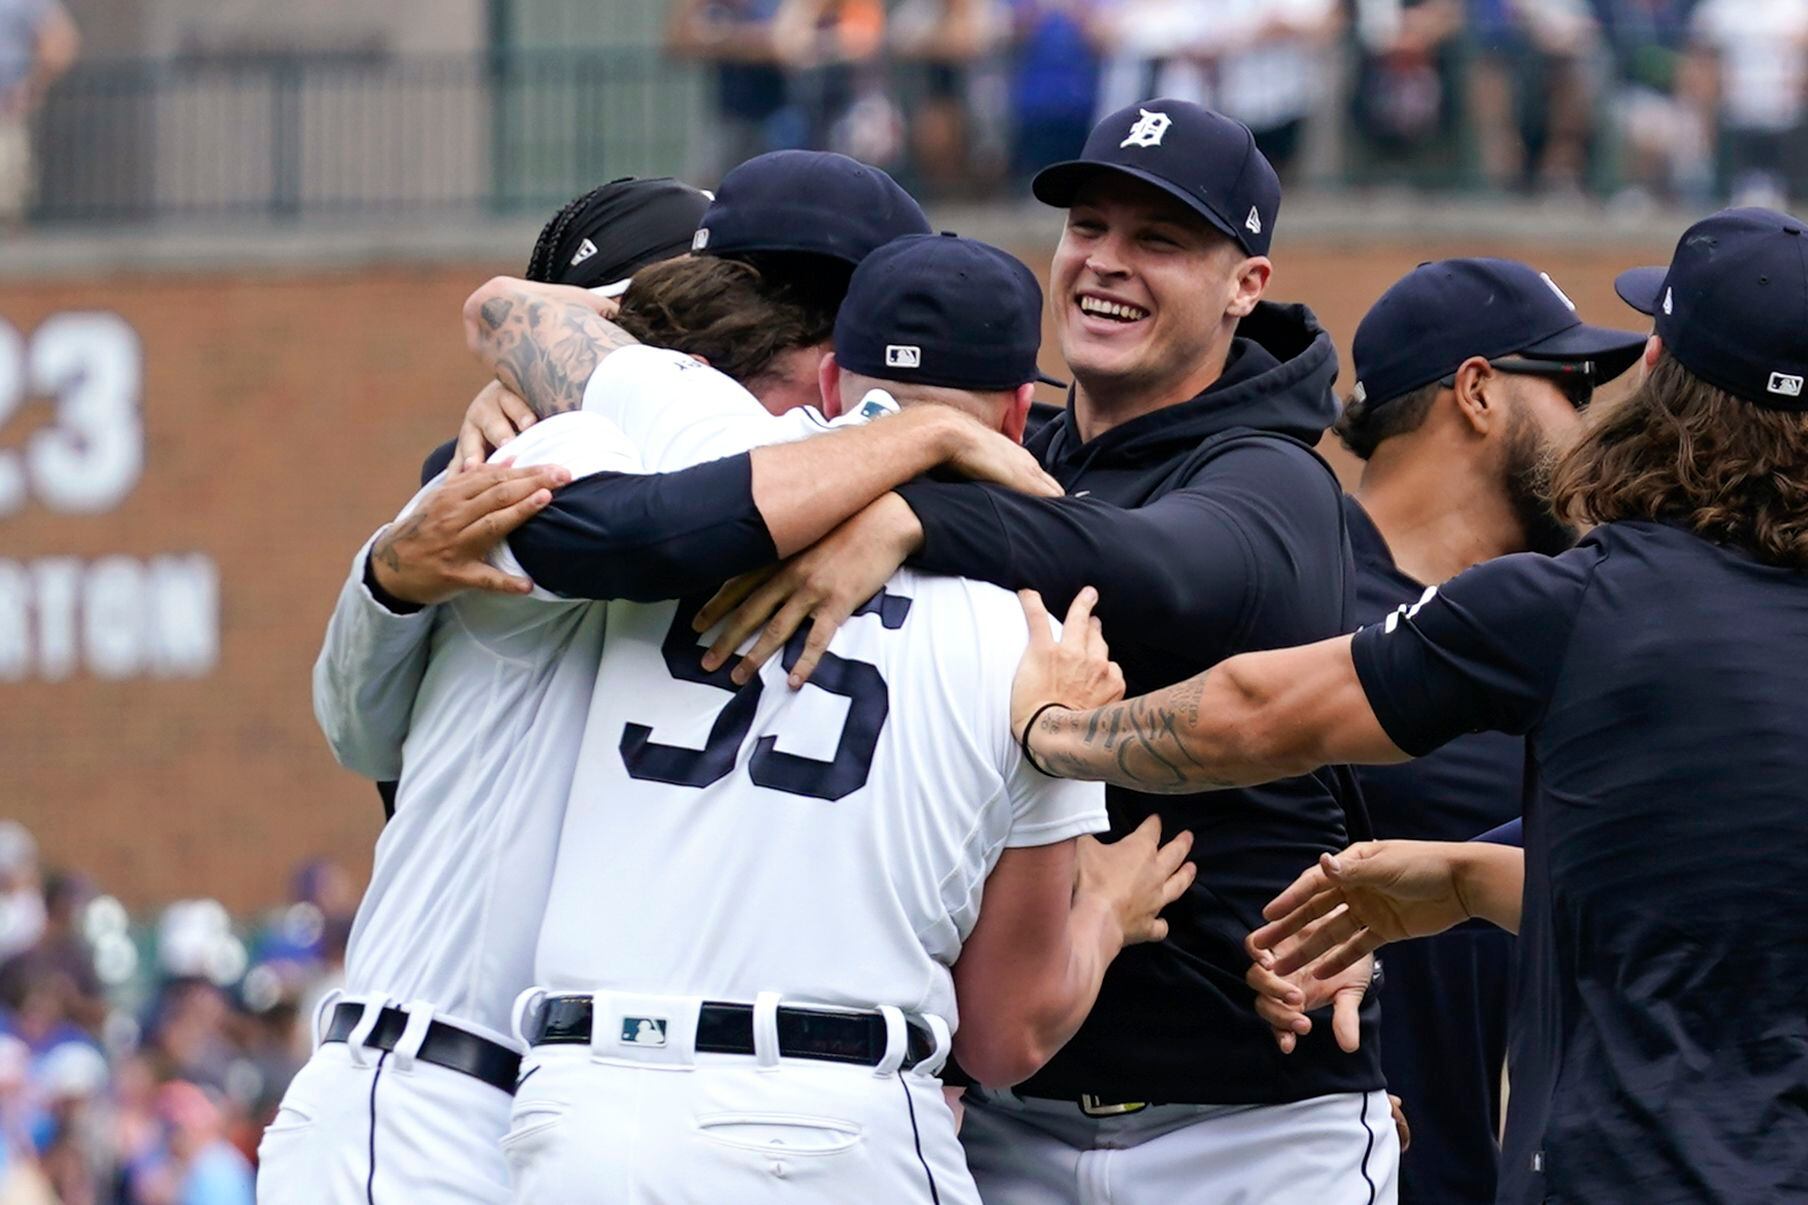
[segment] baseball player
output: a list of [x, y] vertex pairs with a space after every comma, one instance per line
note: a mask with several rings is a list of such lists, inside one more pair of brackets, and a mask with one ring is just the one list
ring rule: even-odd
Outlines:
[[[1314, 974], [1332, 974], [1391, 939], [1438, 932], [1475, 914], [1519, 933], [1510, 1095], [1498, 1201], [1782, 1201], [1808, 1198], [1808, 1056], [1801, 985], [1808, 981], [1808, 822], [1800, 787], [1808, 773], [1808, 660], [1798, 654], [1808, 636], [1808, 405], [1802, 315], [1808, 312], [1808, 230], [1796, 217], [1748, 208], [1711, 215], [1686, 231], [1668, 268], [1633, 269], [1617, 281], [1621, 297], [1656, 318], [1636, 392], [1590, 412], [1580, 440], [1556, 467], [1552, 492], [1563, 513], [1598, 523], [1576, 548], [1557, 557], [1510, 555], [1473, 568], [1356, 635], [1235, 658], [1198, 677], [1099, 715], [1049, 711], [1025, 733], [1028, 750], [1052, 772], [1174, 789], [1262, 781], [1329, 758], [1394, 764], [1476, 729], [1526, 734], [1528, 753], [1524, 851], [1486, 843], [1380, 842], [1322, 858], [1267, 909], [1274, 923], [1251, 935], [1253, 978], [1276, 1006], [1300, 989], [1283, 975], [1325, 953]], [[1107, 751], [1086, 734], [1097, 722], [1129, 743]]]
[[[1077, 161], [1048, 167], [1035, 181], [1037, 197], [1068, 210], [1050, 272], [1052, 325], [1076, 382], [1066, 411], [1027, 444], [1070, 495], [1031, 500], [959, 483], [915, 482], [886, 497], [755, 590], [730, 590], [701, 615], [709, 623], [747, 593], [703, 662], [712, 673], [754, 636], [730, 680], [749, 674], [813, 621], [789, 676], [804, 679], [828, 633], [907, 557], [914, 566], [1037, 591], [1059, 608], [1090, 584], [1133, 691], [1162, 687], [1242, 650], [1299, 643], [1349, 630], [1352, 573], [1340, 486], [1311, 448], [1335, 416], [1333, 345], [1306, 308], [1265, 302], [1280, 185], [1243, 125], [1192, 104], [1163, 99], [1136, 104], [1099, 122]], [[1176, 801], [1122, 787], [1108, 794], [1115, 833], [1129, 832], [1154, 815], [1172, 832], [1211, 818], [1212, 837], [1194, 848], [1199, 880], [1175, 909], [1173, 940], [1131, 949], [1114, 964], [1087, 1023], [1043, 1071], [1010, 1091], [971, 1092], [962, 1138], [982, 1194], [1001, 1205], [1096, 1201], [1100, 1182], [1124, 1205], [1347, 1198], [1353, 1191], [1390, 1201], [1399, 1151], [1373, 1037], [1376, 1009], [1358, 1007], [1368, 983], [1360, 968], [1314, 992], [1336, 1014], [1284, 1055], [1254, 1012], [1241, 941], [1300, 863], [1367, 832], [1359, 794], [1347, 770], [1318, 769], [1278, 784]]]
[[[1571, 438], [1597, 382], [1618, 376], [1638, 360], [1646, 335], [1585, 325], [1552, 277], [1524, 264], [1494, 259], [1453, 259], [1420, 265], [1388, 289], [1362, 319], [1353, 341], [1355, 384], [1335, 430], [1364, 464], [1361, 483], [1344, 501], [1355, 556], [1356, 622], [1378, 623], [1393, 609], [1416, 602], [1425, 589], [1491, 557], [1526, 551], [1555, 554], [1575, 543], [1575, 531], [1552, 511], [1538, 489], [1544, 463]], [[1381, 1055], [1390, 1092], [1399, 1095], [1413, 1124], [1413, 1147], [1401, 1164], [1400, 1200], [1415, 1205], [1488, 1205], [1495, 1197], [1512, 937], [1477, 921], [1389, 952], [1382, 984]], [[1461, 841], [1520, 815], [1524, 741], [1506, 733], [1468, 734], [1412, 764], [1364, 768], [1357, 773], [1377, 836]], [[1278, 1040], [1291, 1046], [1296, 1035], [1282, 1029]]]
[[[1157, 853], [1153, 825], [1108, 854], [1120, 885], [1073, 884], [1074, 838], [1103, 824], [1101, 797], [1064, 796], [1028, 771], [998, 727], [1004, 680], [1025, 644], [1018, 605], [996, 588], [905, 573], [886, 585], [839, 641], [811, 691], [785, 691], [780, 670], [738, 689], [698, 668], [704, 645], [691, 621], [701, 597], [658, 605], [614, 604], [536, 961], [543, 989], [522, 999], [517, 1018], [533, 1050], [505, 1144], [521, 1200], [844, 1201], [865, 1192], [890, 1200], [976, 1201], [935, 1072], [952, 1048], [1002, 1083], [1028, 1075], [1078, 1027], [1110, 959], [1124, 943], [1160, 934], [1153, 914], [1184, 887], [1184, 840]], [[1035, 376], [1041, 295], [1028, 271], [1000, 251], [964, 240], [926, 236], [896, 240], [856, 269], [824, 372], [826, 396], [850, 407], [878, 384], [905, 399], [962, 406], [998, 430], [1020, 430]], [[686, 383], [708, 379], [669, 352], [615, 350], [591, 378], [582, 405], [634, 436], [660, 410], [697, 409]], [[523, 340], [561, 338], [552, 314], [478, 333], [480, 351], [541, 411], [566, 403], [558, 387], [516, 375]], [[956, 1030], [956, 986], [972, 1005], [969, 1025]], [[1087, 630], [1082, 600], [1064, 639]], [[498, 287], [477, 308], [510, 295]]]
[[[324, 1042], [292, 1085], [261, 1149], [260, 1193], [265, 1201], [480, 1201], [506, 1198], [506, 1173], [498, 1150], [520, 1055], [508, 1026], [508, 1004], [526, 986], [568, 780], [603, 636], [602, 609], [577, 603], [554, 606], [504, 593], [466, 593], [417, 616], [392, 615], [376, 591], [421, 604], [437, 600], [410, 587], [407, 558], [362, 553], [355, 563], [317, 668], [317, 707], [328, 735], [362, 734], [345, 748], [375, 765], [403, 767], [395, 817], [379, 842], [372, 882], [351, 936], [345, 997], [329, 1003], [320, 1020]], [[508, 485], [522, 493], [515, 518], [533, 512], [582, 524], [618, 485], [684, 495], [715, 493], [725, 475], [746, 484], [779, 465], [778, 479], [809, 481], [813, 489], [755, 495], [762, 517], [729, 533], [738, 548], [762, 548], [765, 559], [814, 537], [881, 490], [943, 460], [979, 464], [975, 446], [996, 446], [993, 463], [1022, 467], [1015, 445], [945, 411], [902, 417], [891, 427], [840, 433], [817, 448], [765, 448], [732, 464], [702, 466], [673, 483], [638, 475], [644, 462], [604, 420], [584, 415], [592, 438], [568, 442], [553, 423], [536, 432], [542, 445], [560, 445], [563, 468]], [[489, 511], [493, 502], [478, 494], [450, 507], [452, 529]], [[436, 495], [425, 490], [402, 516], [388, 549], [402, 549], [423, 503]], [[426, 649], [408, 695], [393, 684], [410, 677], [400, 645]], [[800, 413], [775, 438], [815, 433], [827, 425]], [[790, 322], [779, 303], [749, 291], [744, 308], [767, 304], [774, 322]], [[572, 474], [584, 479], [554, 502], [544, 491]], [[378, 748], [371, 732], [404, 733], [399, 748]], [[346, 711], [378, 705], [392, 708], [386, 717]], [[678, 514], [675, 540], [695, 537]], [[530, 444], [513, 449], [526, 462], [539, 450]], [[656, 530], [635, 533], [659, 549]], [[554, 293], [594, 302], [580, 289]]]

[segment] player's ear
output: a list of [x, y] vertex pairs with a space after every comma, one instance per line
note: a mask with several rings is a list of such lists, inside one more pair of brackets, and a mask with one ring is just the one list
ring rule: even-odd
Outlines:
[[1472, 356], [1461, 364], [1454, 375], [1454, 402], [1456, 413], [1476, 436], [1486, 437], [1495, 425], [1504, 420], [1497, 391], [1501, 378], [1483, 356]]
[[1020, 385], [1012, 396], [1003, 416], [1000, 431], [1015, 442], [1022, 443], [1027, 424], [1027, 420], [1034, 393], [1034, 382]]
[[1660, 336], [1653, 334], [1648, 338], [1643, 355], [1643, 365], [1646, 372], [1654, 369], [1662, 353], [1663, 347], [1663, 342]]
[[1251, 313], [1262, 298], [1272, 273], [1272, 263], [1266, 256], [1255, 256], [1242, 260], [1233, 278], [1233, 291], [1226, 308], [1226, 315], [1241, 318]]
[[710, 361], [706, 356], [696, 353], [689, 353], [690, 357], [699, 364], [706, 367], [710, 366]]
[[839, 417], [843, 410], [840, 392], [841, 371], [833, 351], [824, 354], [819, 364], [818, 373], [819, 390], [821, 397], [821, 408], [824, 416], [831, 420]]

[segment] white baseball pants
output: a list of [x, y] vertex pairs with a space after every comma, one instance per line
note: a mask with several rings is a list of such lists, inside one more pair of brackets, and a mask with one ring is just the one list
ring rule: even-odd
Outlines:
[[1335, 1095], [1278, 1105], [1246, 1106], [1160, 1105], [1116, 1117], [1088, 1118], [1074, 1103], [1018, 1098], [1014, 1094], [970, 1089], [960, 1138], [985, 1205], [1396, 1205], [1399, 1143], [1385, 1092]]
[[[901, 1039], [878, 1068], [777, 1056], [775, 1031], [755, 1022], [756, 1056], [697, 1053], [694, 1048], [696, 999], [605, 994], [597, 996], [592, 1046], [541, 1045], [529, 1050], [504, 1147], [519, 1203], [671, 1205], [845, 1205], [853, 1203], [980, 1205], [938, 1078], [898, 1068], [903, 1056]], [[623, 1019], [648, 1014], [671, 1019], [658, 1047], [623, 1042]]]
[[468, 1075], [414, 1059], [405, 1044], [389, 1052], [330, 1042], [320, 1044], [290, 1085], [258, 1149], [257, 1205], [498, 1205], [509, 1200], [506, 1165], [498, 1143], [509, 1125], [510, 1096]]

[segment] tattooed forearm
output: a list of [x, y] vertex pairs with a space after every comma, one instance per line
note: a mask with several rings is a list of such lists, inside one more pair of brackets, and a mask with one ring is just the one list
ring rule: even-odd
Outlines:
[[1239, 785], [1233, 767], [1216, 765], [1204, 752], [1210, 733], [1203, 731], [1200, 720], [1205, 674], [1168, 689], [1085, 713], [1051, 709], [1044, 711], [1029, 739], [1038, 761], [1058, 776], [1108, 782], [1139, 790], [1161, 793], [1190, 793]]
[[467, 307], [467, 329], [473, 349], [506, 386], [524, 398], [540, 418], [580, 408], [589, 377], [608, 353], [638, 341], [579, 302], [550, 296], [504, 282], [493, 282], [485, 288], [473, 322]]

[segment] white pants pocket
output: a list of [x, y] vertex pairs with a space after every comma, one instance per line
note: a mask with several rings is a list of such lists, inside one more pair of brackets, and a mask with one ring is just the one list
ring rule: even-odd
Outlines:
[[852, 1121], [799, 1114], [763, 1112], [710, 1113], [696, 1118], [699, 1134], [712, 1142], [726, 1147], [765, 1154], [787, 1154], [801, 1156], [836, 1155], [852, 1149], [862, 1141], [862, 1127]]

